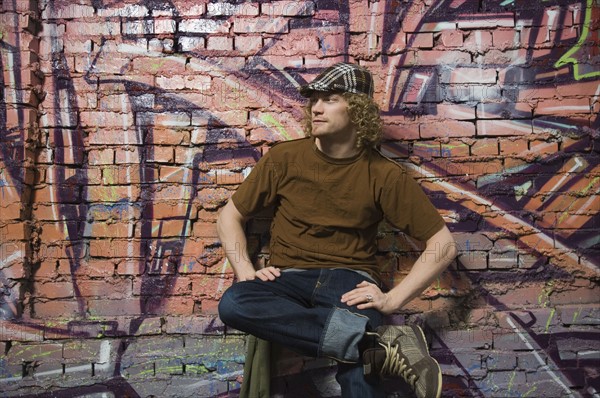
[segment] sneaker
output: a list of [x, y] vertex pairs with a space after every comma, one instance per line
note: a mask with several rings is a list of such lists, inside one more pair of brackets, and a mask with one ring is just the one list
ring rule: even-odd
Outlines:
[[442, 377], [441, 370], [436, 360], [429, 355], [427, 345], [423, 331], [417, 325], [389, 326], [385, 325], [377, 329], [379, 347], [367, 349], [363, 353], [364, 372], [366, 376], [378, 375], [382, 377], [388, 376], [393, 377], [402, 377], [411, 387], [418, 398], [437, 398], [441, 397]]

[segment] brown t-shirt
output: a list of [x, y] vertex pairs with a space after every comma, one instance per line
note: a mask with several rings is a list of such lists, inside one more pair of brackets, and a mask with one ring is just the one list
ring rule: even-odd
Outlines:
[[250, 216], [267, 207], [276, 206], [271, 231], [270, 254], [270, 264], [282, 268], [327, 268], [342, 267], [365, 271], [379, 279], [375, 256], [377, 250], [376, 239], [378, 223], [385, 218], [390, 224], [416, 239], [426, 241], [443, 227], [444, 221], [417, 183], [408, 175], [403, 167], [374, 150], [364, 150], [352, 158], [333, 159], [318, 150], [312, 137], [279, 143], [271, 148], [260, 160], [232, 197], [233, 202], [240, 213], [245, 216]]

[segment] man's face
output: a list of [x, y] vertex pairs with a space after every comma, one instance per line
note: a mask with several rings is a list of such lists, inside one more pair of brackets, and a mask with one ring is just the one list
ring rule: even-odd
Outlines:
[[349, 138], [354, 131], [348, 111], [348, 103], [341, 94], [333, 93], [328, 93], [316, 92], [310, 97], [311, 105], [311, 113], [312, 135], [319, 138], [338, 136], [339, 138], [347, 134]]

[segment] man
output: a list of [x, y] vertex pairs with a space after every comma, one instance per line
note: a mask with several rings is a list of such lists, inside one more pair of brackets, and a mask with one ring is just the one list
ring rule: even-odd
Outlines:
[[[268, 341], [279, 343], [305, 355], [331, 358], [338, 361], [337, 380], [340, 384], [343, 397], [383, 397], [384, 393], [375, 375], [401, 376], [412, 385], [418, 397], [433, 398], [441, 395], [441, 373], [438, 364], [428, 354], [424, 336], [418, 327], [380, 327], [384, 316], [400, 309], [425, 289], [448, 265], [456, 255], [454, 241], [442, 218], [415, 181], [408, 176], [402, 167], [380, 154], [376, 148], [381, 136], [379, 109], [373, 100], [373, 78], [367, 70], [355, 64], [339, 63], [328, 68], [299, 91], [310, 100], [305, 110], [307, 138], [277, 144], [266, 153], [222, 210], [217, 225], [222, 244], [239, 282], [225, 292], [219, 306], [220, 318], [228, 325]], [[427, 241], [426, 249], [403, 280], [386, 294], [381, 290], [379, 271], [375, 262], [377, 225], [383, 219], [416, 239]], [[247, 253], [244, 226], [249, 217], [270, 205], [275, 208], [271, 234], [269, 266], [255, 271]]]

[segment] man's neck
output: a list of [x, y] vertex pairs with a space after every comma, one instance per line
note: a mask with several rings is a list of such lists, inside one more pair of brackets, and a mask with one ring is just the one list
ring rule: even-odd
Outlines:
[[316, 137], [315, 139], [315, 143], [318, 149], [323, 153], [331, 158], [338, 159], [350, 158], [358, 154], [361, 151], [357, 148], [355, 140], [348, 140], [338, 141], [333, 139], [327, 138], [327, 139]]

